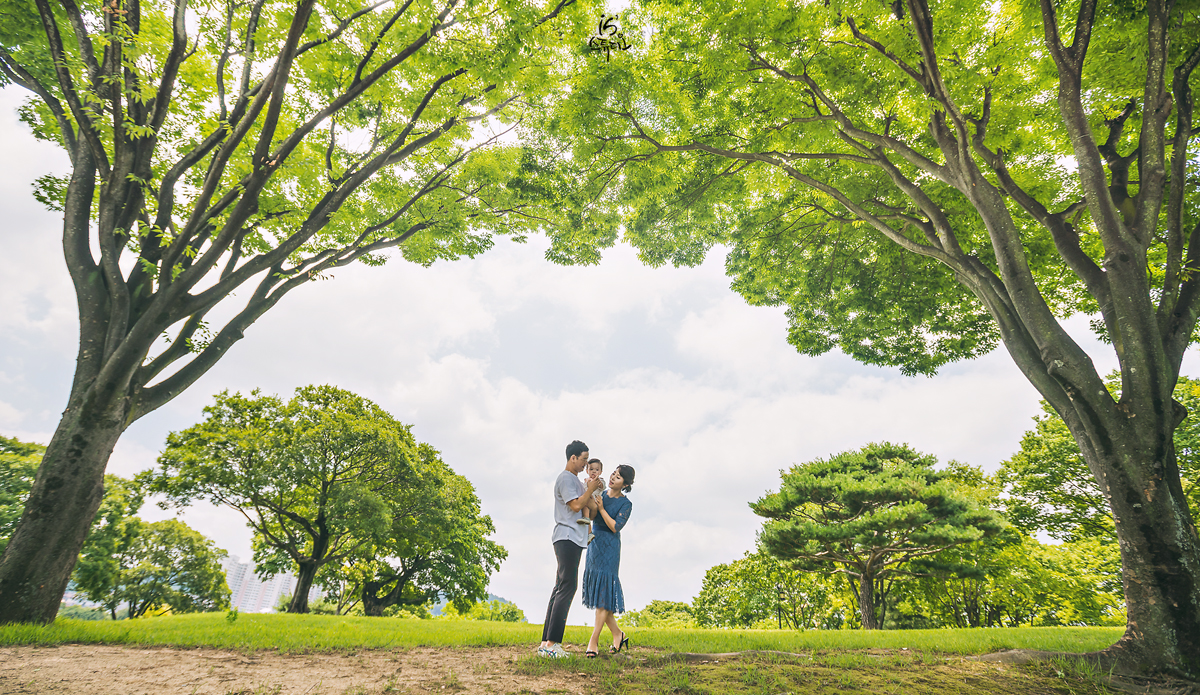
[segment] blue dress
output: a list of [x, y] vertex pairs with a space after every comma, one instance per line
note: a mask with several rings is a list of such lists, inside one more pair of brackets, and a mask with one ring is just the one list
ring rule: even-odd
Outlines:
[[583, 580], [583, 605], [588, 608], [600, 608], [617, 613], [624, 613], [624, 599], [619, 577], [621, 546], [620, 532], [627, 522], [632, 508], [630, 500], [624, 496], [618, 498], [610, 497], [606, 492], [600, 496], [604, 508], [616, 524], [616, 532], [611, 531], [599, 513], [593, 523], [595, 537], [589, 545]]

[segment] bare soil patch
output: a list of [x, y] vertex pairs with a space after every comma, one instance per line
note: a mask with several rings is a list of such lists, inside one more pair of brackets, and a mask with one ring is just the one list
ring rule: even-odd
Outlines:
[[456, 692], [511, 693], [580, 693], [582, 677], [559, 671], [537, 675], [519, 674], [513, 660], [531, 655], [535, 647], [433, 648], [309, 654], [283, 654], [262, 651], [246, 653], [211, 648], [184, 649], [91, 645], [66, 645], [54, 647], [0, 647], [0, 694], [27, 694], [162, 695], [170, 692], [203, 695], [364, 695], [378, 693], [451, 693]]
[[595, 659], [545, 660], [534, 657], [534, 646], [470, 647], [429, 647], [293, 654], [270, 651], [73, 644], [49, 647], [0, 647], [0, 694], [47, 695], [86, 693], [100, 695], [347, 695], [487, 693], [533, 695], [649, 695], [663, 693], [686, 695], [826, 695], [830, 693], [885, 695], [1050, 695], [1099, 695], [1110, 691], [1094, 679], [1063, 672], [1054, 664], [1014, 665], [987, 663], [964, 657], [878, 649], [798, 654], [757, 651], [726, 654], [684, 654], [639, 647], [618, 656]]

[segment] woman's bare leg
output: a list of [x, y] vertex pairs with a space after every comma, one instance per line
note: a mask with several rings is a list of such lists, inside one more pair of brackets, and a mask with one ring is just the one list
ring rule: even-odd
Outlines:
[[[613, 640], [613, 647], [619, 647], [621, 639], [618, 635], [624, 636], [623, 632], [619, 626], [616, 618], [614, 612], [605, 611], [607, 614], [606, 622]], [[598, 640], [599, 632], [597, 628], [596, 637]]]
[[587, 650], [599, 653], [598, 642], [599, 638], [608, 616], [612, 616], [612, 613], [603, 609], [597, 608], [595, 615], [595, 625], [594, 630], [589, 640]]

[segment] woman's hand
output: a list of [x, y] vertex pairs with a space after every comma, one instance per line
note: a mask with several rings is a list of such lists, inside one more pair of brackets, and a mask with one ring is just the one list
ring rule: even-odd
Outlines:
[[617, 533], [616, 522], [608, 513], [603, 504], [600, 504], [598, 509], [600, 517], [613, 533]]

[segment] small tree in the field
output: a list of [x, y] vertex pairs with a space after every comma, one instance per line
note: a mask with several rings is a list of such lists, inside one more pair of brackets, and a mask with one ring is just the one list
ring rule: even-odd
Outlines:
[[706, 571], [700, 592], [694, 599], [691, 614], [701, 627], [748, 628], [764, 624], [793, 629], [838, 629], [846, 621], [839, 597], [843, 590], [839, 578], [795, 569], [760, 547], [731, 563], [715, 565]]
[[407, 484], [417, 447], [408, 427], [398, 422], [371, 401], [329, 385], [298, 388], [295, 397], [286, 403], [274, 396], [219, 394], [201, 423], [170, 436], [159, 460], [160, 468], [148, 479], [151, 490], [166, 494], [170, 503], [185, 505], [199, 498], [240, 511], [255, 534], [255, 561], [260, 570], [272, 573], [297, 569], [298, 580], [288, 612], [307, 612], [307, 598], [318, 571], [325, 565], [344, 560], [387, 533], [396, 515], [405, 513], [388, 505], [387, 491]]
[[1004, 526], [1004, 521], [933, 468], [937, 460], [930, 456], [922, 456], [910, 448], [883, 443], [799, 465], [782, 474], [782, 488], [751, 505], [754, 512], [767, 519], [761, 534], [763, 546], [776, 557], [811, 569], [834, 570], [846, 576], [856, 594], [863, 629], [875, 629], [882, 626], [888, 593], [897, 578], [914, 574], [908, 565], [914, 560], [931, 556], [948, 548], [998, 533]]
[[128, 606], [130, 618], [139, 617], [152, 610], [168, 607], [175, 613], [208, 612], [228, 608], [230, 593], [220, 562], [228, 553], [214, 546], [213, 542], [178, 520], [169, 520], [145, 524], [123, 560], [126, 567], [121, 571], [116, 593]]

